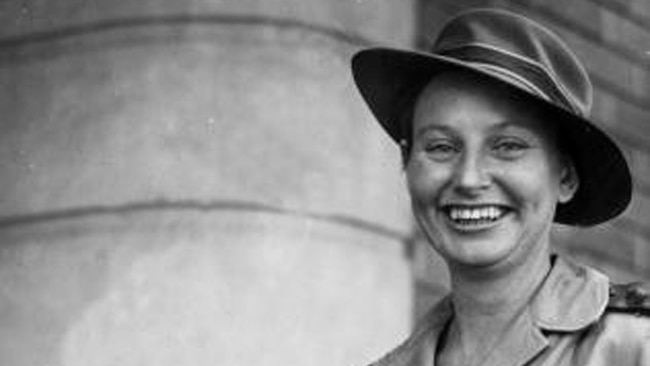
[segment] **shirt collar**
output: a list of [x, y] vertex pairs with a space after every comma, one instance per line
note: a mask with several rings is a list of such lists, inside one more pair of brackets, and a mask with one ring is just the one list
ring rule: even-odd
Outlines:
[[[552, 269], [545, 279], [540, 289], [531, 302], [530, 309], [530, 314], [534, 324], [543, 329], [554, 331], [572, 331], [584, 328], [598, 320], [605, 311], [609, 298], [609, 280], [604, 274], [592, 268], [581, 265], [558, 256], [552, 256]], [[448, 295], [430, 311], [426, 318], [429, 326], [434, 325], [441, 328], [449, 321], [453, 314], [450, 297]]]
[[605, 275], [594, 269], [577, 264], [554, 255], [552, 268], [539, 291], [531, 301], [530, 314], [535, 324], [540, 328], [551, 331], [573, 331], [584, 328], [598, 320], [604, 312], [608, 303], [609, 281]]
[[[585, 327], [597, 321], [604, 312], [608, 302], [609, 281], [605, 275], [591, 268], [582, 266], [559, 257], [554, 256], [551, 270], [533, 299], [528, 309], [517, 319], [514, 328], [504, 335], [505, 339], [485, 363], [487, 365], [516, 365], [524, 363], [547, 346], [547, 341], [541, 330], [552, 331], [574, 331]], [[440, 336], [453, 316], [453, 308], [450, 297], [446, 296], [422, 319], [412, 336], [395, 355], [400, 362], [390, 363], [396, 365], [434, 365], [435, 353]]]

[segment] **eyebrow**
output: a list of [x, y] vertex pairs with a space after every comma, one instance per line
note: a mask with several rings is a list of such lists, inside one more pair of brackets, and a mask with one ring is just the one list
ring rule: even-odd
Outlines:
[[[524, 129], [525, 130], [535, 131], [536, 130], [527, 124], [510, 120], [504, 120], [488, 127], [488, 130], [493, 131], [498, 130], [502, 130], [510, 128]], [[431, 124], [418, 128], [415, 132], [415, 137], [420, 136], [425, 134], [430, 131], [439, 131], [449, 133], [454, 133], [453, 125], [439, 125]]]
[[444, 125], [432, 125], [430, 124], [419, 128], [415, 130], [414, 136], [417, 137], [421, 136], [429, 132], [430, 131], [440, 131], [448, 133], [453, 133], [454, 129], [450, 126]]
[[510, 128], [522, 129], [527, 130], [534, 131], [534, 130], [529, 124], [507, 120], [490, 127], [490, 130], [494, 131], [495, 130], [504, 130]]
[[537, 124], [524, 122], [525, 121], [520, 122], [510, 121], [509, 120], [497, 124], [493, 126], [491, 126], [490, 131], [492, 132], [497, 131], [501, 131], [509, 129], [515, 129], [529, 133], [535, 136], [547, 136], [545, 137], [553, 136], [552, 126], [548, 125]]

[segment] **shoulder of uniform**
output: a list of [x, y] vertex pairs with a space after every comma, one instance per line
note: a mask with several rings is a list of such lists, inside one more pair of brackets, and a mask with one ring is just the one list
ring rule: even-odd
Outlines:
[[609, 298], [607, 309], [608, 312], [625, 313], [650, 317], [650, 283], [634, 282], [633, 283], [621, 284], [614, 284], [610, 285]]

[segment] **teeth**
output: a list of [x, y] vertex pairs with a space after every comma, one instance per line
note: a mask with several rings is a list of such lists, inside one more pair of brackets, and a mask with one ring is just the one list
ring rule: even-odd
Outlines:
[[496, 206], [488, 206], [490, 207], [472, 208], [464, 208], [454, 207], [449, 210], [449, 215], [452, 220], [494, 220], [498, 219], [503, 215], [504, 211], [500, 207]]

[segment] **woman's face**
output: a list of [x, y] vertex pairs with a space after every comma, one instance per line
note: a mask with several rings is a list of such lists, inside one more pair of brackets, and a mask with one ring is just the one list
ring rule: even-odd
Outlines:
[[578, 185], [573, 168], [563, 163], [552, 132], [534, 106], [516, 98], [497, 84], [462, 74], [450, 73], [435, 78], [424, 90], [417, 101], [414, 112], [412, 146], [406, 166], [406, 174], [415, 216], [432, 245], [449, 263], [476, 266], [493, 266], [502, 263], [522, 263], [533, 254], [547, 255], [549, 233], [557, 203], [569, 201]]

